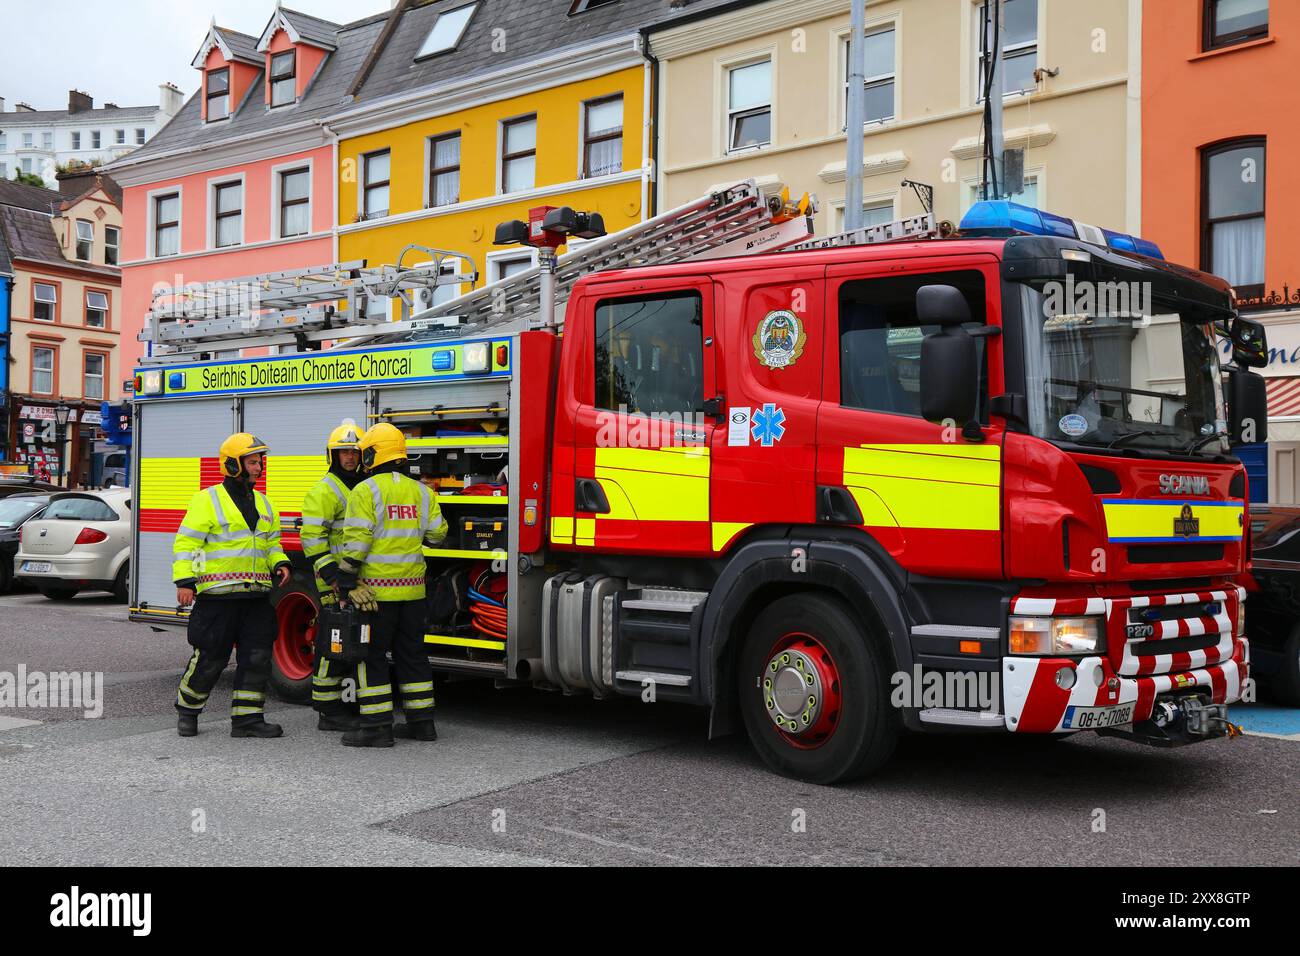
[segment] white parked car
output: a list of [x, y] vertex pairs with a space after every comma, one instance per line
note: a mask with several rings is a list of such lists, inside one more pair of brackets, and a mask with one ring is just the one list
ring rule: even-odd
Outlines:
[[66, 492], [53, 495], [41, 518], [28, 521], [22, 526], [18, 552], [14, 560], [14, 578], [38, 589], [49, 599], [67, 600], [82, 590], [110, 591], [121, 601], [127, 600], [130, 550], [130, 516], [131, 494], [128, 489], [110, 489], [102, 491]]

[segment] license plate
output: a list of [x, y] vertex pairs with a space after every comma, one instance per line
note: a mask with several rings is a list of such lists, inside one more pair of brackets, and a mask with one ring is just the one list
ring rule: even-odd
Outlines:
[[1129, 703], [1120, 705], [1105, 707], [1094, 707], [1068, 706], [1061, 726], [1067, 729], [1099, 729], [1132, 723], [1135, 703]]
[[29, 561], [25, 561], [22, 568], [23, 572], [40, 573], [49, 573], [52, 569], [52, 564], [49, 562]]

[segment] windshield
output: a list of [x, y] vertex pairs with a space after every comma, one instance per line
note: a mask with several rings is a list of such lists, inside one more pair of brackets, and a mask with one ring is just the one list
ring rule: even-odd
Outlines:
[[1151, 290], [1142, 283], [1075, 282], [1071, 275], [1066, 281], [1021, 285], [1026, 347], [1026, 372], [1031, 429], [1038, 437], [1107, 449], [1134, 447], [1186, 454], [1216, 454], [1228, 451], [1222, 408], [1221, 374], [1212, 325], [1208, 318], [1171, 311], [1153, 304]]
[[6, 499], [0, 499], [0, 529], [15, 527], [43, 506], [44, 501], [11, 497]]

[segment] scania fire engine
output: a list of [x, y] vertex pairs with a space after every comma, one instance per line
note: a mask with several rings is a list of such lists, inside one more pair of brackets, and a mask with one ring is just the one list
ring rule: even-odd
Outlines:
[[[1090, 731], [1166, 746], [1230, 734], [1226, 705], [1241, 698], [1249, 673], [1241, 581], [1249, 556], [1247, 475], [1229, 443], [1263, 436], [1262, 329], [1233, 314], [1230, 288], [1217, 277], [1167, 263], [1151, 243], [1003, 201], [978, 203], [956, 230], [929, 214], [826, 239], [811, 239], [810, 204], [768, 199], [751, 182], [735, 184], [622, 232], [602, 237], [598, 216], [544, 208], [498, 236], [542, 247], [539, 267], [445, 301], [448, 284], [476, 282], [469, 257], [433, 249], [420, 267], [368, 269], [361, 262], [255, 279], [261, 301], [212, 312], [216, 289], [177, 290], [148, 317], [149, 357], [137, 372], [133, 619], [181, 622], [170, 579], [172, 538], [190, 494], [218, 480], [213, 436], [251, 431], [272, 448], [262, 485], [283, 516], [286, 547], [295, 549], [303, 494], [324, 469], [323, 436], [342, 421], [395, 423], [407, 434], [411, 469], [435, 485], [454, 532], [429, 558], [429, 653], [438, 671], [603, 698], [623, 695], [709, 707], [713, 736], [744, 727], [761, 758], [778, 772], [823, 784], [863, 775], [884, 764], [902, 732], [1000, 732], [1041, 738]], [[277, 596], [276, 686], [289, 697], [303, 695], [310, 675], [316, 591], [306, 574]], [[933, 687], [991, 686], [988, 701], [896, 692], [910, 678]], [[373, 320], [365, 302], [388, 296], [402, 312]]]

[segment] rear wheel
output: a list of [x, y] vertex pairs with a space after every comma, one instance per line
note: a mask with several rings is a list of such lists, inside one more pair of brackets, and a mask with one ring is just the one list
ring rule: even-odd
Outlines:
[[65, 601], [70, 600], [77, 594], [79, 589], [71, 587], [39, 586], [39, 590], [42, 595], [48, 599], [58, 601]]
[[129, 561], [122, 566], [115, 579], [112, 591], [115, 600], [123, 603], [127, 602], [129, 595]]
[[311, 678], [314, 662], [315, 625], [319, 607], [315, 595], [304, 586], [296, 583], [278, 594], [274, 605], [278, 623], [278, 634], [272, 653], [271, 686], [280, 698], [289, 702], [308, 703], [311, 698]]
[[777, 773], [814, 783], [831, 784], [865, 776], [882, 766], [893, 752], [899, 735], [899, 717], [890, 707], [885, 661], [868, 634], [839, 601], [819, 595], [809, 594], [784, 597], [761, 612], [743, 644], [738, 664], [740, 708], [750, 740], [761, 758]]

